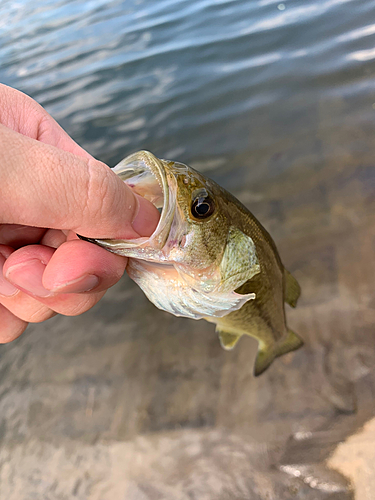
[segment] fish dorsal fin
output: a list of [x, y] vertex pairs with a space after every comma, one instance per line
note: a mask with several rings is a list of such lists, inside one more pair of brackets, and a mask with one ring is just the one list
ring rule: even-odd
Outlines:
[[285, 292], [285, 302], [289, 304], [292, 307], [296, 307], [298, 299], [301, 293], [301, 289], [296, 279], [284, 268]]
[[216, 327], [216, 332], [218, 333], [221, 346], [226, 350], [232, 350], [235, 346], [242, 335], [240, 334], [233, 333], [220, 329], [222, 328]]
[[220, 287], [223, 291], [234, 290], [260, 272], [260, 267], [255, 245], [251, 237], [245, 234], [233, 226], [229, 228], [226, 246], [220, 266], [221, 283]]

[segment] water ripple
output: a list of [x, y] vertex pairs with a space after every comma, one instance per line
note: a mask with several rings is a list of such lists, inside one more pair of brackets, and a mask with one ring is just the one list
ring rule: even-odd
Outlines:
[[375, 58], [375, 48], [371, 48], [373, 49], [362, 50], [351, 53], [347, 55], [348, 60], [363, 61], [367, 61], [371, 60]]
[[[375, 33], [375, 25], [368, 22], [375, 14], [373, 0], [312, 0], [283, 2], [285, 10], [279, 10], [280, 1], [264, 0], [253, 2], [246, 0], [109, 0], [40, 0], [4, 0], [0, 5], [0, 80], [32, 94], [86, 147], [97, 155], [116, 160], [126, 152], [145, 147], [162, 151], [182, 152], [187, 159], [211, 150], [215, 158], [252, 147], [267, 148], [272, 141], [271, 129], [298, 134], [302, 127], [293, 128], [297, 116], [310, 117], [318, 99], [332, 99], [338, 95], [353, 100], [361, 92], [368, 95], [372, 92], [371, 71], [365, 74], [365, 64], [371, 64], [375, 56], [372, 37]], [[284, 128], [276, 128], [281, 121]]]

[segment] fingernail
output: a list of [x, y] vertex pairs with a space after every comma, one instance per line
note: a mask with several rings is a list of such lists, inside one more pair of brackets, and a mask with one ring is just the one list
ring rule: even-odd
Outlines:
[[0, 252], [0, 295], [6, 297], [10, 297], [16, 294], [19, 290], [6, 280], [4, 276], [3, 277], [3, 273], [2, 269], [6, 259], [4, 255]]
[[46, 289], [42, 284], [42, 277], [46, 266], [38, 259], [31, 259], [27, 261], [8, 268], [5, 274], [6, 278], [19, 288], [33, 295], [40, 297], [47, 297], [52, 295], [51, 291]]
[[100, 280], [97, 276], [93, 275], [85, 275], [74, 280], [69, 281], [62, 284], [56, 285], [50, 290], [54, 292], [65, 293], [80, 293], [87, 292], [93, 289], [98, 285]]

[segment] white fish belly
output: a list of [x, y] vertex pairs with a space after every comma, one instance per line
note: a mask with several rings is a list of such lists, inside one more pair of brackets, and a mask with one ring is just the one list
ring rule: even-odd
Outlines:
[[172, 264], [161, 264], [149, 262], [131, 258], [127, 267], [127, 271], [129, 275], [140, 287], [151, 302], [160, 309], [175, 315], [195, 319], [200, 319], [208, 317], [221, 317], [241, 308], [244, 303], [255, 298], [255, 294], [241, 295], [234, 292], [222, 293], [213, 292], [207, 293], [194, 289], [186, 283]]

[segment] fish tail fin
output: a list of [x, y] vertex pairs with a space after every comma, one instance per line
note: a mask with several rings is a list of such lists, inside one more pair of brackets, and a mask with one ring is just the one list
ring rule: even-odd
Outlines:
[[216, 328], [216, 332], [218, 333], [221, 346], [226, 350], [232, 350], [235, 346], [242, 335], [223, 330], [221, 328], [217, 327]]
[[301, 293], [301, 288], [297, 281], [290, 272], [285, 269], [284, 270], [285, 292], [285, 302], [289, 304], [292, 308], [296, 307], [298, 299]]
[[278, 357], [295, 350], [302, 346], [304, 342], [299, 336], [292, 331], [293, 330], [288, 329], [286, 337], [277, 344], [272, 345], [263, 345], [259, 343], [258, 353], [257, 354], [254, 367], [254, 376], [259, 376], [269, 367], [276, 357]]
[[277, 353], [276, 355], [277, 357], [292, 351], [296, 350], [301, 347], [304, 343], [302, 339], [295, 333], [292, 330], [288, 329], [286, 337], [279, 342], [276, 347]]
[[254, 366], [254, 376], [259, 376], [269, 367], [276, 357], [275, 349], [270, 346], [263, 345], [262, 347], [260, 343], [259, 344], [258, 350]]

